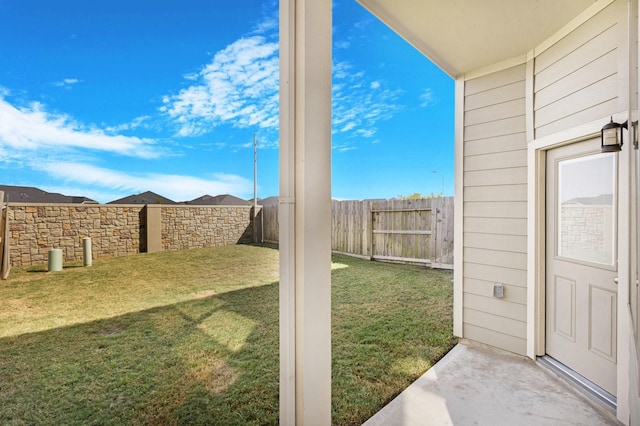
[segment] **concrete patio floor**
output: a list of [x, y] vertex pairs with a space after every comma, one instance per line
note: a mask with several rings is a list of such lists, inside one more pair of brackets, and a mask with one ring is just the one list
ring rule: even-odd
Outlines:
[[620, 425], [613, 413], [581, 393], [564, 380], [531, 359], [472, 342], [462, 341], [432, 368], [364, 424], [364, 426], [395, 425], [519, 425], [579, 425], [583, 426], [608, 425]]

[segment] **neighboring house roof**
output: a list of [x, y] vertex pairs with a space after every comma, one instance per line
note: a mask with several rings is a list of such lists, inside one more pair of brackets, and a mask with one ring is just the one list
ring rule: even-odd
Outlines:
[[107, 204], [169, 204], [167, 205], [177, 204], [176, 202], [163, 196], [162, 196], [151, 191], [147, 191], [142, 193], [130, 195], [119, 199], [108, 202]]
[[195, 205], [246, 205], [250, 204], [245, 200], [228, 194], [221, 195], [213, 196], [208, 195], [204, 195], [193, 200], [187, 202], [186, 204]]
[[594, 0], [572, 0], [568, 1], [548, 0], [524, 1], [502, 0], [471, 1], [457, 0], [405, 0], [399, 1], [377, 0], [356, 0], [451, 76], [455, 78], [476, 70], [522, 55], [538, 46], [595, 3]]
[[595, 205], [597, 206], [608, 205], [613, 205], [613, 194], [601, 194], [601, 195], [590, 197], [580, 197], [569, 200], [562, 203], [563, 204]]
[[0, 191], [3, 191], [5, 195], [5, 201], [11, 202], [30, 203], [76, 203], [80, 204], [85, 203], [97, 204], [99, 202], [83, 196], [69, 196], [58, 193], [51, 193], [35, 187], [4, 185], [0, 185]]
[[279, 201], [279, 197], [277, 196], [271, 196], [266, 198], [260, 199], [258, 200], [258, 204], [261, 205], [268, 205], [277, 204]]

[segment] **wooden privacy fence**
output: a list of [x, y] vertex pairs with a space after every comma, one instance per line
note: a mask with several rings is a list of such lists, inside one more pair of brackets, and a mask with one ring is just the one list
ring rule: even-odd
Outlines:
[[[453, 264], [453, 229], [454, 217], [453, 210], [454, 202], [452, 197], [413, 200], [396, 200], [332, 201], [332, 251], [372, 259], [392, 261], [421, 263], [440, 268], [451, 268]], [[266, 241], [278, 242], [278, 204], [264, 206], [264, 237]]]

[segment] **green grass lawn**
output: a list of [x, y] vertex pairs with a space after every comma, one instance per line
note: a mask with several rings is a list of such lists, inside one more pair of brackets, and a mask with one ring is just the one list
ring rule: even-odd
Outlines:
[[[12, 269], [9, 280], [0, 282], [0, 424], [103, 425], [278, 424], [278, 251], [269, 247], [243, 245], [227, 247], [140, 255], [95, 261], [88, 269], [71, 263], [60, 273], [46, 273], [46, 266]], [[333, 395], [333, 423], [339, 425], [360, 425], [453, 347], [451, 273], [414, 266], [384, 264], [335, 255], [332, 275]]]

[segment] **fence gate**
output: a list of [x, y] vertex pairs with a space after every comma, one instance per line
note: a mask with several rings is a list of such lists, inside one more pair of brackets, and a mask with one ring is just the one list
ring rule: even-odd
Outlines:
[[[454, 197], [402, 200], [397, 199], [385, 200], [332, 200], [332, 252], [358, 256], [362, 258], [426, 264], [434, 268], [453, 269]], [[263, 206], [264, 222], [264, 240], [278, 243], [278, 204]]]
[[373, 259], [431, 264], [435, 263], [436, 254], [437, 226], [439, 209], [435, 208], [414, 208], [412, 209], [397, 209], [371, 210], [372, 220], [371, 254]]

